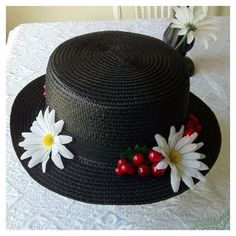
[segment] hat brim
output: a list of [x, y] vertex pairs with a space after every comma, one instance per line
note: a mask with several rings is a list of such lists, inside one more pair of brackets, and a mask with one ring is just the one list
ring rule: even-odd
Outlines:
[[[115, 164], [94, 161], [78, 156], [74, 153], [75, 156], [73, 160], [63, 159], [64, 169], [62, 170], [56, 167], [50, 160], [47, 165], [47, 172], [43, 174], [42, 169], [40, 164], [32, 168], [28, 168], [28, 159], [24, 160], [20, 160], [20, 157], [25, 150], [17, 144], [23, 140], [21, 133], [29, 130], [39, 111], [44, 109], [46, 105], [45, 99], [42, 95], [43, 91], [43, 86], [45, 79], [45, 74], [29, 83], [17, 96], [12, 107], [10, 123], [12, 142], [16, 153], [20, 161], [23, 166], [32, 178], [42, 185], [50, 190], [67, 197], [84, 202], [100, 204], [132, 205], [137, 204], [144, 204], [156, 202], [170, 198], [182, 193], [189, 189], [182, 181], [178, 193], [173, 193], [170, 182], [170, 172], [169, 168], [163, 176], [155, 177], [152, 176], [142, 177], [135, 175], [118, 177], [114, 174]], [[218, 156], [221, 145], [221, 135], [219, 126], [216, 117], [209, 107], [191, 92], [190, 96], [189, 113], [195, 114], [199, 119], [203, 129], [198, 138], [199, 141], [203, 141], [204, 145], [199, 152], [206, 154], [206, 158], [202, 160], [210, 169], [202, 172], [205, 176], [212, 167]], [[197, 178], [193, 182], [198, 183]]]

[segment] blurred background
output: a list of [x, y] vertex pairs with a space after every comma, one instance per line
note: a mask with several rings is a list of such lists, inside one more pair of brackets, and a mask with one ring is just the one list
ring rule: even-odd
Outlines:
[[[95, 20], [117, 20], [140, 19], [146, 19], [164, 17], [169, 17], [173, 15], [171, 7], [165, 6], [72, 6], [68, 7], [62, 6], [6, 6], [6, 39], [8, 36], [9, 31], [16, 27], [17, 25], [25, 23], [51, 22], [62, 21], [72, 21]], [[213, 16], [230, 16], [230, 6], [209, 6], [208, 9], [208, 15]]]

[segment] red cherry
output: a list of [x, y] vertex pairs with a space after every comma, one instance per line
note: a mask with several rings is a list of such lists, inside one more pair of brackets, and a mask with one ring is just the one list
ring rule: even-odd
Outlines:
[[156, 169], [156, 164], [153, 164], [151, 168], [152, 172], [153, 175], [156, 176], [160, 176], [164, 174], [165, 173], [165, 169]]
[[46, 96], [46, 92], [44, 90], [43, 94], [44, 98]]
[[202, 130], [202, 126], [198, 124], [199, 125], [196, 125], [195, 129], [197, 133], [200, 133]]
[[125, 163], [127, 164], [123, 164], [119, 167], [124, 174], [129, 172], [132, 166], [131, 167], [130, 163]]
[[127, 163], [127, 161], [123, 158], [122, 158], [118, 160], [117, 165], [119, 167], [122, 165]]
[[115, 170], [115, 174], [118, 176], [124, 175], [123, 174], [123, 173], [121, 169], [120, 168], [116, 168]]
[[148, 158], [150, 162], [154, 163], [158, 163], [162, 158], [162, 154], [154, 150], [150, 150], [148, 153]]
[[136, 165], [140, 165], [144, 162], [145, 158], [143, 154], [141, 153], [135, 153], [132, 159], [134, 164]]
[[189, 114], [188, 116], [188, 120], [192, 121], [193, 123], [198, 124], [199, 122], [198, 118], [193, 115], [194, 114]]
[[195, 129], [195, 125], [197, 125], [192, 121], [188, 121], [185, 128], [188, 129]]
[[184, 136], [188, 136], [186, 135], [191, 136], [195, 131], [192, 129], [186, 129], [184, 132]]
[[46, 85], [44, 83], [43, 86], [44, 90], [46, 87]]
[[147, 176], [149, 173], [150, 172], [149, 167], [148, 165], [142, 164], [144, 165], [140, 165], [138, 168], [138, 172], [139, 176]]
[[127, 174], [132, 175], [135, 173], [135, 167], [133, 166], [131, 166], [128, 172], [127, 173]]

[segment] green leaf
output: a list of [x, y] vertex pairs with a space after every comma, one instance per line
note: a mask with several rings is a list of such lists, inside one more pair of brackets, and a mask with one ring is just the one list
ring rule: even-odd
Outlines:
[[147, 154], [149, 150], [150, 149], [146, 146], [148, 145], [141, 146], [137, 145], [136, 144], [134, 148], [130, 148], [130, 147], [126, 150], [128, 151], [121, 152], [120, 155], [121, 156], [126, 159], [130, 161], [132, 161], [132, 158], [135, 153], [141, 153], [145, 155], [147, 155]]

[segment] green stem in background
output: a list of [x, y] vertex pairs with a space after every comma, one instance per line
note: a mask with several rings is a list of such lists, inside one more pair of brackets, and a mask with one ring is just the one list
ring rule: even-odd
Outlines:
[[180, 41], [175, 48], [176, 49], [178, 49], [183, 43], [186, 39], [188, 34], [190, 31], [189, 29]]

